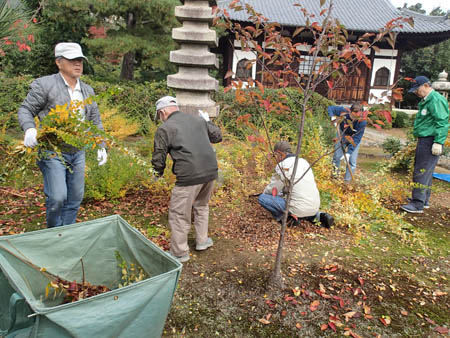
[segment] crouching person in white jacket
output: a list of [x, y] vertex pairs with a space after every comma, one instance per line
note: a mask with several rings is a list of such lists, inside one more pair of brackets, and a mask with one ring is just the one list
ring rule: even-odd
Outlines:
[[[332, 226], [334, 220], [332, 216], [326, 213], [319, 211], [320, 205], [320, 197], [312, 170], [308, 170], [309, 164], [305, 159], [299, 158], [297, 167], [297, 171], [294, 179], [296, 183], [293, 188], [289, 210], [288, 225], [290, 226], [299, 224], [300, 220], [304, 219], [313, 222], [320, 222], [321, 226], [328, 228]], [[281, 222], [286, 206], [286, 202], [284, 196], [284, 191], [289, 187], [289, 183], [292, 177], [295, 159], [295, 155], [291, 153], [291, 147], [289, 143], [285, 141], [280, 141], [275, 144], [274, 148], [275, 156], [278, 162], [276, 166], [270, 182], [264, 190], [263, 194], [259, 195], [258, 200], [259, 204], [270, 212], [277, 221]], [[305, 174], [302, 179], [297, 181]]]

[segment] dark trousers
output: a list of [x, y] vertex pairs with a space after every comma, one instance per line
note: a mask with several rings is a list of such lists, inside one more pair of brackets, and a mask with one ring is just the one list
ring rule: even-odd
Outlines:
[[431, 149], [434, 142], [434, 136], [418, 138], [415, 154], [414, 170], [413, 175], [413, 182], [418, 186], [412, 190], [412, 197], [411, 204], [422, 211], [425, 204], [428, 204], [431, 192], [432, 180], [432, 175], [439, 158], [431, 153]]

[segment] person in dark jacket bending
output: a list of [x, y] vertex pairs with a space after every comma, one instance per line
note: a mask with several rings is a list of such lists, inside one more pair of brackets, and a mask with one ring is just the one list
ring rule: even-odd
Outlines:
[[215, 152], [210, 143], [222, 142], [222, 134], [220, 129], [209, 120], [208, 114], [200, 111], [198, 116], [187, 114], [179, 111], [176, 99], [170, 96], [164, 96], [156, 102], [156, 110], [155, 121], [158, 117], [164, 122], [156, 131], [154, 141], [154, 151], [152, 157], [152, 164], [157, 176], [163, 175], [165, 169], [167, 153], [171, 156], [173, 163], [172, 170], [176, 177], [176, 183], [173, 189], [169, 206], [169, 224], [172, 233], [171, 238], [170, 253], [181, 262], [186, 262], [190, 259], [187, 237], [191, 227], [191, 211], [194, 210], [194, 223], [196, 234], [196, 250], [205, 250], [213, 245], [212, 239], [208, 237], [209, 202], [215, 180], [218, 176], [218, 167]]

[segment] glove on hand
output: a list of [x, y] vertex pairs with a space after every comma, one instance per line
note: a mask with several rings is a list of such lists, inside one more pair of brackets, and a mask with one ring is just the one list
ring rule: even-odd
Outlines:
[[433, 155], [438, 156], [440, 156], [442, 154], [443, 150], [443, 145], [438, 143], [433, 143], [431, 151]]
[[350, 156], [351, 155], [347, 153], [343, 155], [342, 155], [340, 159], [341, 160], [345, 159], [343, 158], [345, 157], [347, 161], [348, 162], [349, 162]]
[[98, 165], [100, 166], [104, 165], [107, 161], [107, 153], [105, 148], [100, 148], [102, 149], [98, 149], [97, 156]]
[[334, 116], [330, 116], [332, 117], [330, 118], [333, 125], [334, 126], [338, 125], [337, 124], [337, 120], [336, 122], [337, 117], [333, 115]]
[[30, 128], [25, 131], [24, 141], [23, 142], [25, 146], [25, 147], [29, 147], [31, 148], [35, 147], [38, 143], [37, 138], [37, 129], [35, 128]]
[[204, 112], [201, 110], [199, 110], [199, 116], [203, 118], [204, 120], [208, 122], [209, 120], [210, 122], [210, 119], [208, 113]]

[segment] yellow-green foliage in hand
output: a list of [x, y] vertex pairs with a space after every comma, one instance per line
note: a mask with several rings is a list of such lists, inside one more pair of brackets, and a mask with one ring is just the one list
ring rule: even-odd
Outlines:
[[89, 98], [87, 100], [81, 101], [73, 101], [69, 104], [61, 105], [56, 105], [39, 123], [37, 136], [38, 146], [34, 148], [28, 148], [25, 150], [29, 153], [35, 152], [38, 156], [42, 155], [41, 150], [46, 150], [55, 152], [59, 157], [66, 146], [72, 146], [79, 149], [94, 149], [102, 145], [109, 145], [111, 140], [104, 131], [98, 129], [91, 121], [87, 121], [81, 118], [79, 110], [87, 104], [91, 104], [93, 99]]

